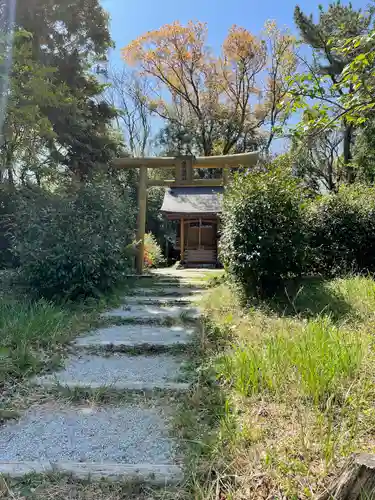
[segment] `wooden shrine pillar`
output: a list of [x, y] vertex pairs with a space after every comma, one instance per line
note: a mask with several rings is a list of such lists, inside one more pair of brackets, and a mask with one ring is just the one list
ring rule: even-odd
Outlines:
[[180, 257], [180, 261], [182, 262], [184, 261], [185, 245], [185, 230], [184, 225], [185, 227], [185, 222], [184, 217], [181, 217], [180, 226], [180, 253], [181, 253]]
[[146, 226], [147, 193], [147, 167], [142, 165], [139, 169], [138, 199], [138, 207], [137, 230], [137, 238], [138, 248], [136, 262], [136, 269], [138, 274], [142, 274], [144, 266], [144, 242]]
[[222, 174], [223, 184], [224, 186], [228, 185], [229, 181], [229, 169], [226, 167], [222, 169]]

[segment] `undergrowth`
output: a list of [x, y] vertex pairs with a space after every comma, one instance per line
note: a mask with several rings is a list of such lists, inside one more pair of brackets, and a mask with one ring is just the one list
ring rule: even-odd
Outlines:
[[0, 304], [0, 387], [11, 386], [15, 381], [24, 379], [40, 372], [56, 368], [59, 364], [66, 344], [80, 333], [89, 330], [100, 323], [99, 315], [109, 304], [118, 305], [124, 286], [112, 293], [97, 299], [92, 298], [77, 303], [63, 302], [51, 302], [44, 299], [34, 300], [21, 292], [19, 294], [16, 288], [1, 297]]
[[267, 302], [251, 302], [244, 304], [235, 289], [224, 283], [212, 289], [204, 299], [205, 324], [198, 343], [194, 369], [197, 385], [180, 413], [179, 434], [185, 438], [188, 460], [189, 480], [180, 498], [209, 499], [289, 498], [294, 499], [311, 498], [324, 489], [332, 476], [352, 452], [375, 452], [373, 432], [375, 421], [373, 375], [375, 363], [372, 334], [375, 321], [375, 281], [364, 276], [329, 281], [307, 280], [300, 284], [291, 283], [281, 296]]

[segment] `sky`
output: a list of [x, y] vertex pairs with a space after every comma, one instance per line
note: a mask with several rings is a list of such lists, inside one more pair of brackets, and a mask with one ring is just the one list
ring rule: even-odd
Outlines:
[[[317, 19], [319, 11], [318, 6], [327, 7], [332, 0], [169, 0], [101, 0], [102, 5], [109, 14], [111, 34], [116, 46], [110, 55], [110, 66], [120, 66], [124, 64], [121, 58], [120, 50], [134, 39], [148, 31], [160, 28], [163, 25], [177, 20], [182, 24], [186, 24], [189, 20], [207, 22], [208, 26], [208, 43], [213, 49], [218, 53], [231, 25], [236, 24], [247, 29], [256, 35], [262, 31], [265, 21], [271, 19], [276, 21], [279, 27], [287, 26], [291, 31], [297, 35], [297, 31], [293, 20], [293, 12], [297, 3], [306, 14], [313, 14]], [[272, 148], [275, 153], [282, 152], [286, 146], [285, 140], [281, 139], [274, 141]], [[351, 0], [354, 8], [365, 8], [371, 0]], [[152, 126], [154, 133], [161, 125], [160, 119], [155, 119]], [[341, 0], [343, 4], [347, 4], [349, 0]], [[298, 121], [297, 116], [291, 121]]]
[[[294, 8], [297, 2], [304, 12], [317, 14], [319, 3], [326, 7], [330, 2], [325, 0], [210, 0], [102, 0], [103, 7], [109, 12], [111, 20], [111, 32], [117, 48], [111, 53], [111, 62], [116, 65], [121, 63], [120, 49], [139, 36], [147, 31], [156, 29], [165, 24], [178, 20], [183, 24], [190, 20], [207, 22], [209, 31], [209, 44], [215, 49], [219, 50], [230, 26], [234, 24], [245, 27], [255, 34], [259, 34], [266, 20], [273, 19], [281, 26], [287, 26], [294, 30], [293, 15]], [[352, 3], [355, 8], [364, 7], [368, 4], [368, 0], [353, 0]], [[346, 0], [341, 1], [345, 4]]]

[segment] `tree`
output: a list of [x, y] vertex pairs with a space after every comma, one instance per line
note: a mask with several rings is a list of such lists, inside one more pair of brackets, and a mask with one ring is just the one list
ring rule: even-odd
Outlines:
[[252, 110], [252, 100], [258, 97], [259, 92], [256, 86], [256, 77], [265, 66], [265, 48], [263, 43], [246, 30], [237, 26], [233, 26], [223, 44], [221, 56], [215, 57], [207, 46], [207, 26], [202, 23], [189, 22], [186, 27], [176, 22], [141, 36], [123, 49], [123, 56], [126, 62], [134, 65], [149, 79], [155, 97], [150, 104], [155, 112], [180, 131], [190, 130], [194, 137], [196, 153], [210, 155], [219, 150], [221, 154], [227, 154], [233, 151], [246, 151], [253, 148], [256, 141], [256, 132], [261, 122], [256, 117]]
[[358, 36], [350, 38], [340, 45], [339, 49], [344, 56], [352, 55], [350, 62], [345, 67], [342, 73], [342, 83], [353, 89], [353, 92], [341, 95], [340, 103], [343, 109], [342, 113], [347, 121], [355, 126], [365, 124], [368, 118], [372, 118], [373, 111], [375, 107], [375, 81], [373, 68], [375, 63], [375, 30], [371, 29], [368, 33]]
[[148, 85], [146, 80], [137, 76], [134, 72], [130, 72], [125, 68], [120, 69], [112, 68], [107, 74], [108, 79], [110, 86], [106, 91], [106, 96], [108, 104], [117, 110], [117, 115], [115, 119], [118, 127], [123, 133], [124, 141], [128, 148], [129, 152], [132, 156], [145, 156], [149, 150], [151, 141], [151, 127], [150, 112], [147, 97], [149, 93]]
[[55, 85], [65, 85], [70, 93], [71, 105], [64, 108], [51, 106], [47, 101], [40, 111], [52, 124], [55, 137], [48, 147], [55, 164], [64, 165], [81, 179], [87, 178], [101, 164], [106, 164], [116, 152], [118, 144], [114, 143], [109, 129], [115, 114], [114, 110], [106, 104], [102, 97], [105, 86], [99, 82], [91, 70], [95, 62], [105, 60], [107, 51], [112, 45], [108, 27], [108, 18], [98, 0], [56, 0], [52, 3], [48, 0], [19, 0], [17, 4], [16, 21], [17, 26], [32, 34], [32, 60], [41, 66], [56, 68], [53, 77]]
[[283, 133], [283, 129], [289, 118], [291, 113], [290, 105], [291, 91], [293, 83], [291, 78], [295, 73], [297, 66], [297, 58], [295, 48], [295, 39], [287, 29], [280, 30], [274, 21], [268, 21], [265, 26], [265, 41], [268, 55], [267, 78], [262, 107], [265, 119], [265, 124], [268, 128], [269, 132], [265, 147], [266, 153], [269, 153], [271, 145], [276, 135]]
[[337, 129], [323, 131], [319, 134], [311, 138], [309, 135], [295, 136], [292, 141], [291, 152], [290, 152], [295, 174], [304, 179], [307, 186], [318, 192], [325, 191], [336, 191], [342, 176], [342, 160], [340, 152], [340, 146], [342, 142], [342, 135]]
[[67, 106], [69, 101], [65, 86], [54, 82], [55, 68], [47, 67], [35, 62], [32, 57], [32, 34], [18, 29], [14, 35], [13, 62], [9, 77], [9, 88], [3, 90], [7, 95], [5, 115], [2, 131], [2, 140], [0, 146], [0, 181], [2, 181], [5, 173], [9, 182], [13, 185], [16, 165], [18, 172], [31, 167], [35, 162], [37, 157], [42, 155], [49, 142], [55, 139], [52, 123], [41, 109], [47, 105], [62, 109]]
[[[360, 10], [354, 10], [351, 4], [344, 6], [338, 1], [329, 5], [326, 12], [320, 6], [320, 14], [318, 23], [314, 23], [312, 16], [306, 16], [297, 5], [295, 12], [295, 21], [300, 31], [303, 41], [313, 49], [313, 60], [311, 64], [305, 59], [303, 59], [309, 72], [296, 78], [295, 97], [302, 97], [305, 101], [303, 105], [300, 100], [298, 106], [308, 109], [309, 127], [305, 126], [305, 132], [311, 135], [318, 134], [336, 124], [341, 126], [343, 139], [343, 160], [346, 167], [348, 181], [352, 181], [354, 177], [351, 166], [353, 137], [354, 133], [353, 124], [348, 120], [343, 102], [349, 95], [354, 95], [356, 90], [352, 83], [345, 78], [344, 69], [356, 56], [355, 52], [348, 50], [345, 54], [342, 49], [346, 42], [354, 37], [367, 33], [371, 24], [373, 15], [372, 8], [365, 14]], [[316, 104], [310, 104], [315, 100]]]
[[356, 169], [357, 178], [365, 182], [374, 183], [375, 179], [375, 124], [374, 119], [368, 119], [366, 123], [361, 127], [357, 134], [354, 149], [353, 159]]
[[9, 75], [12, 62], [12, 56], [13, 30], [15, 10], [15, 6], [14, 2], [8, 2], [5, 0], [0, 0], [0, 146], [3, 140], [2, 135], [2, 130], [5, 112], [9, 82]]

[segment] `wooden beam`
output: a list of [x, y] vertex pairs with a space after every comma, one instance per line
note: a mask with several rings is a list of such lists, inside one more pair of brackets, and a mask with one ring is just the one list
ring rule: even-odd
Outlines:
[[193, 179], [190, 183], [184, 182], [180, 183], [173, 180], [148, 180], [148, 186], [150, 187], [154, 186], [175, 187], [191, 187], [204, 186], [219, 187], [223, 185], [223, 179]]
[[168, 180], [160, 179], [149, 179], [147, 183], [147, 186], [150, 187], [167, 187], [174, 186], [176, 185], [176, 181], [172, 179]]
[[[251, 152], [247, 153], [230, 155], [191, 158], [192, 166], [194, 168], [222, 168], [226, 166], [229, 166], [233, 168], [243, 165], [244, 166], [251, 166], [257, 163], [259, 156], [259, 152]], [[125, 157], [121, 158], [113, 159], [112, 166], [119, 168], [136, 168], [144, 165], [150, 168], [165, 168], [176, 167], [181, 160], [181, 157], [150, 157], [140, 158]]]
[[137, 237], [138, 247], [136, 268], [139, 275], [143, 274], [144, 260], [144, 241], [146, 225], [147, 192], [147, 166], [141, 166], [139, 170], [138, 200], [138, 210], [137, 233]]
[[184, 240], [185, 236], [184, 219], [184, 217], [181, 217], [180, 224], [180, 242], [181, 254], [180, 259], [182, 263], [184, 260], [184, 252], [185, 244]]
[[150, 168], [168, 168], [172, 167], [176, 165], [176, 158], [170, 157], [160, 157], [138, 158], [124, 157], [122, 158], [118, 158], [113, 160], [112, 165], [119, 168], [135, 168], [143, 166]]
[[232, 155], [220, 156], [197, 157], [193, 165], [194, 168], [222, 168], [226, 166], [237, 167], [244, 165], [245, 166], [250, 166], [254, 165], [258, 162], [259, 156], [259, 152], [249, 152], [251, 153], [236, 154]]
[[192, 213], [192, 214], [181, 212], [172, 212], [174, 213], [163, 212], [169, 220], [180, 220], [181, 217], [184, 217], [186, 223], [191, 220], [193, 219], [197, 219], [198, 215], [205, 219], [217, 217], [217, 214], [211, 213], [202, 213], [196, 214], [198, 213]]

